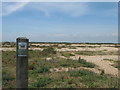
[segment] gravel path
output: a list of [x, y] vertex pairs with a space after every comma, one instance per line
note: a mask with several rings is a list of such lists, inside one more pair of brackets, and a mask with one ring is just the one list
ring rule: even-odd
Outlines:
[[113, 62], [106, 60], [103, 59], [109, 59], [118, 60], [118, 56], [112, 55], [114, 56], [109, 55], [103, 56], [85, 56], [78, 55], [70, 57], [72, 59], [78, 60], [79, 57], [81, 57], [81, 58], [86, 60], [87, 62], [91, 62], [97, 65], [98, 67], [98, 69], [103, 70], [104, 70], [105, 74], [109, 74], [113, 75], [118, 76], [118, 69], [110, 65], [114, 64], [113, 63]]

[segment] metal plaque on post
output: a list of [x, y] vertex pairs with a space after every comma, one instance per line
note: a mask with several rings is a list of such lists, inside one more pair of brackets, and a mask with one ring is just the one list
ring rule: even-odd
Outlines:
[[27, 51], [28, 53], [27, 48], [27, 42], [18, 42], [18, 56], [27, 56]]

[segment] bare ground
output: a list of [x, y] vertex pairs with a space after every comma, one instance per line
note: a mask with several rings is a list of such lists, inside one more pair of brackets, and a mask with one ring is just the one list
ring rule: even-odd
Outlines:
[[87, 56], [77, 55], [75, 56], [69, 57], [72, 59], [78, 60], [79, 57], [82, 57], [80, 58], [87, 60], [85, 61], [90, 62], [96, 64], [98, 66], [98, 70], [104, 70], [105, 74], [110, 74], [116, 76], [118, 76], [118, 69], [110, 65], [114, 64], [114, 62], [108, 61], [103, 59], [109, 59], [118, 60], [118, 56], [113, 55], [111, 56], [112, 55], [98, 56]]
[[[97, 65], [98, 67], [93, 70], [93, 71], [97, 72], [101, 70], [104, 70], [105, 74], [109, 74], [117, 76], [118, 74], [118, 69], [112, 66], [111, 65], [115, 62], [108, 61], [110, 60], [104, 60], [106, 59], [110, 59], [118, 61], [116, 60], [118, 60], [118, 56], [116, 55], [102, 55], [104, 56], [100, 55], [92, 56], [78, 55], [74, 55], [76, 56], [71, 56], [70, 58], [75, 60], [79, 60], [78, 59], [80, 56], [81, 58], [86, 60], [87, 62], [91, 62]], [[76, 46], [76, 48], [77, 49], [62, 48], [60, 49], [56, 48], [57, 51], [97, 51], [101, 50], [112, 51], [118, 51], [118, 48], [113, 47], [109, 47], [105, 46], [92, 48], [86, 47], [85, 48], [81, 47], [77, 47], [78, 46], [80, 46], [80, 44], [73, 44], [70, 46]], [[6, 51], [14, 51], [17, 49], [13, 48], [0, 48], [0, 52], [1, 50]], [[44, 49], [42, 48], [31, 48], [28, 50], [38, 50], [42, 51]], [[66, 58], [67, 57], [61, 56], [62, 58]], [[64, 44], [60, 45], [63, 46], [64, 46]], [[46, 45], [46, 46], [50, 46], [48, 45], [50, 44]], [[83, 46], [85, 46], [84, 44]], [[94, 44], [93, 46], [95, 46]], [[98, 44], [97, 46], [99, 46]]]

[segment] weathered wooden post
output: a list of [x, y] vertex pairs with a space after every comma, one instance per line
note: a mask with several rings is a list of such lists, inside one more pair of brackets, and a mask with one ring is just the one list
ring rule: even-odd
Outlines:
[[17, 38], [16, 41], [16, 88], [28, 88], [28, 46], [29, 40], [27, 38], [21, 37], [19, 38]]
[[[118, 3], [118, 45], [120, 42], [120, 0]], [[118, 67], [118, 87], [120, 90], [120, 71]], [[118, 47], [118, 66], [120, 66], [120, 47]]]

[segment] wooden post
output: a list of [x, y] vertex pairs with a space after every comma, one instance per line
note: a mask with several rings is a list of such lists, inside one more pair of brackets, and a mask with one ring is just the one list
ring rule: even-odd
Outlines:
[[28, 44], [29, 40], [26, 38], [20, 37], [22, 38], [17, 38], [16, 41], [16, 88], [28, 88]]
[[[118, 45], [120, 42], [120, 0], [118, 3]], [[120, 69], [119, 71], [120, 68], [118, 68], [118, 89], [120, 89]], [[120, 47], [118, 47], [118, 67], [120, 67], [120, 55], [119, 57], [120, 53]]]

